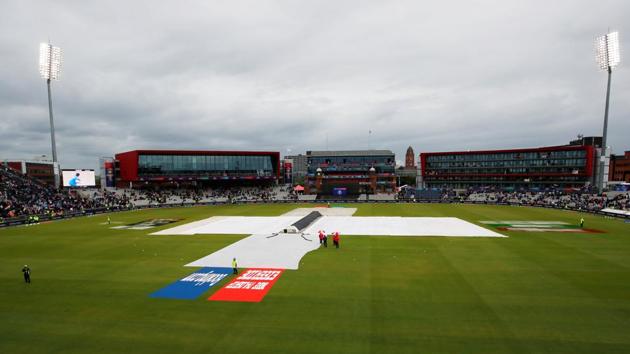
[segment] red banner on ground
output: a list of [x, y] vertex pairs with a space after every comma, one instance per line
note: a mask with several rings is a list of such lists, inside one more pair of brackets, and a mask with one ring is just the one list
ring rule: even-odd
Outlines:
[[247, 269], [240, 275], [208, 298], [211, 301], [226, 301], [249, 302], [260, 302], [265, 296], [283, 272], [283, 269]]

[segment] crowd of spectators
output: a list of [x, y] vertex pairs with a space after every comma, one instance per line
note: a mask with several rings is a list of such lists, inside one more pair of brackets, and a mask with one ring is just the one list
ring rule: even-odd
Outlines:
[[[0, 165], [0, 219], [5, 219], [33, 215], [44, 215], [53, 216], [85, 211], [91, 209], [104, 209], [117, 210], [137, 207], [219, 202], [233, 203], [254, 201], [261, 202], [280, 200], [298, 200], [298, 194], [291, 186], [214, 188], [143, 189], [91, 190], [59, 190]], [[606, 195], [598, 195], [588, 188], [569, 192], [561, 190], [533, 191], [503, 191], [495, 189], [484, 188], [459, 191], [450, 189], [434, 190], [432, 196], [443, 202], [471, 202], [553, 207], [589, 211], [596, 211], [607, 208], [630, 211], [630, 195], [626, 193], [610, 197]], [[399, 200], [409, 199], [409, 196], [402, 193], [397, 196]]]
[[[123, 195], [136, 205], [159, 205], [188, 203], [219, 202], [268, 201], [285, 199], [284, 197], [286, 193], [282, 193], [283, 187], [235, 187], [231, 188], [199, 188], [155, 189], [119, 190], [119, 194]], [[96, 196], [100, 192], [94, 192]]]
[[135, 207], [172, 205], [211, 202], [223, 202], [232, 203], [252, 201], [297, 200], [297, 195], [290, 186], [262, 187], [204, 188], [152, 189], [114, 189], [110, 190], [88, 189], [72, 190], [56, 189], [4, 166], [0, 166], [0, 219], [7, 219], [32, 215], [41, 215], [54, 216], [94, 209], [129, 209]]
[[[613, 197], [605, 194], [599, 195], [593, 191], [589, 186], [582, 189], [569, 191], [554, 189], [543, 191], [503, 191], [498, 189], [486, 188], [469, 189], [464, 191], [456, 191], [452, 189], [441, 189], [436, 191], [433, 195], [442, 202], [472, 202], [496, 204], [505, 204], [562, 208], [589, 211], [598, 211], [606, 208], [610, 208], [620, 210], [630, 210], [630, 194], [626, 193], [617, 194]], [[411, 199], [402, 192], [398, 195], [399, 199]], [[413, 196], [413, 199], [423, 199]]]
[[278, 194], [272, 187], [243, 187], [241, 188], [234, 188], [213, 190], [214, 195], [219, 197], [226, 198], [231, 201], [235, 202], [244, 201], [266, 201], [277, 200]]
[[303, 194], [302, 193], [295, 190], [293, 186], [289, 185], [287, 185], [283, 190], [283, 191], [285, 194], [285, 199], [287, 200], [291, 200], [295, 201], [299, 200], [299, 195]]
[[51, 216], [62, 215], [69, 212], [79, 212], [91, 209], [113, 207], [119, 208], [127, 204], [125, 200], [110, 194], [105, 194], [103, 198], [91, 198], [83, 196], [73, 191], [58, 190], [4, 166], [0, 166], [0, 218], [4, 219], [30, 215], [46, 215]]
[[606, 207], [609, 208], [619, 210], [630, 211], [630, 193], [626, 193], [624, 194], [620, 194], [611, 199], [609, 199], [606, 203]]

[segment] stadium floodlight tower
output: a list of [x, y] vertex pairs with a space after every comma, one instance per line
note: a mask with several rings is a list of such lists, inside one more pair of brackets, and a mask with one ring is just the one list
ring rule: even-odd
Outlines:
[[40, 55], [39, 68], [40, 74], [43, 79], [46, 79], [48, 92], [49, 117], [50, 121], [51, 139], [53, 163], [55, 188], [59, 188], [60, 184], [60, 174], [57, 156], [54, 125], [51, 92], [51, 80], [58, 80], [62, 61], [62, 53], [60, 48], [52, 46], [50, 43], [40, 43]]
[[608, 75], [605, 108], [604, 121], [602, 139], [601, 155], [599, 161], [599, 167], [598, 176], [599, 180], [598, 187], [598, 191], [601, 195], [606, 184], [605, 175], [606, 162], [608, 157], [607, 139], [608, 121], [609, 105], [612, 69], [620, 63], [620, 56], [619, 37], [618, 32], [612, 32], [597, 38], [595, 43], [596, 51], [596, 58], [598, 65], [601, 70], [607, 71]]

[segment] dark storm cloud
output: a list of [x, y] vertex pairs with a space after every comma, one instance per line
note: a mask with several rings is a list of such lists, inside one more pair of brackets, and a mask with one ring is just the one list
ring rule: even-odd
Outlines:
[[52, 84], [60, 161], [67, 167], [94, 167], [98, 158], [126, 150], [146, 148], [185, 149], [254, 149], [298, 153], [307, 150], [326, 149], [391, 148], [401, 161], [408, 144], [417, 151], [506, 148], [564, 144], [579, 134], [601, 135], [606, 77], [594, 66], [593, 39], [610, 28], [621, 32], [622, 64], [614, 74], [611, 103], [609, 141], [616, 154], [630, 148], [630, 71], [623, 50], [630, 47], [630, 27], [623, 16], [630, 12], [630, 3], [623, 1], [449, 1], [429, 4], [415, 1], [371, 2], [320, 1], [316, 2], [256, 1], [176, 3], [150, 2], [33, 2], [10, 0], [0, 4], [0, 157], [30, 157], [49, 153], [50, 147], [45, 83], [37, 75], [38, 43], [49, 39], [65, 51], [61, 80]]

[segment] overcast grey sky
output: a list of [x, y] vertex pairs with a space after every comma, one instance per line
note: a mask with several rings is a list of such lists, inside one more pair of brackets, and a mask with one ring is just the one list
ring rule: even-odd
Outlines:
[[312, 150], [331, 149], [367, 149], [371, 129], [370, 147], [392, 149], [402, 161], [407, 146], [412, 145], [416, 152], [529, 147], [564, 144], [578, 134], [601, 135], [607, 75], [597, 69], [594, 59], [593, 39], [610, 29], [621, 31], [622, 63], [613, 74], [608, 143], [616, 154], [630, 149], [630, 57], [625, 55], [630, 49], [630, 0], [560, 1], [378, 1], [49, 1], [3, 0], [0, 5], [0, 158], [27, 158], [51, 152], [45, 82], [38, 75], [38, 44], [50, 40], [65, 51], [61, 80], [52, 84], [59, 157], [63, 168], [96, 168], [98, 157], [135, 149], [253, 149], [297, 153]]

